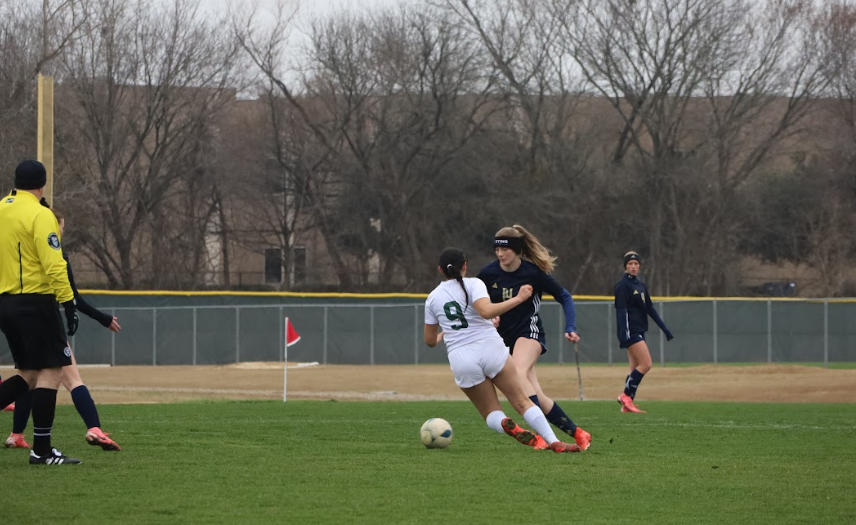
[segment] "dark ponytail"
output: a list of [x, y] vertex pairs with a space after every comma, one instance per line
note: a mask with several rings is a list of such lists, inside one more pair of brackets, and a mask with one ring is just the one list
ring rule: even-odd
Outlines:
[[463, 277], [462, 275], [463, 267], [467, 260], [463, 251], [458, 248], [449, 247], [442, 251], [439, 258], [439, 265], [447, 279], [454, 279], [458, 281], [465, 294], [465, 301], [464, 310], [468, 305], [468, 294], [463, 282]]

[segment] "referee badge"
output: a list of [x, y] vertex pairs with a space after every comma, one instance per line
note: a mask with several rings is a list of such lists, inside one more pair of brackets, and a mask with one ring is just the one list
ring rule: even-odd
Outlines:
[[61, 246], [60, 243], [58, 235], [55, 233], [51, 233], [48, 237], [48, 243], [50, 247], [56, 250], [60, 249]]

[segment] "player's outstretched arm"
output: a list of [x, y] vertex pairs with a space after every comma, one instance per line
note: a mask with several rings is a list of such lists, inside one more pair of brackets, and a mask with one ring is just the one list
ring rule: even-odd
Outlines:
[[499, 303], [492, 303], [489, 298], [484, 297], [476, 300], [473, 303], [474, 308], [480, 316], [486, 319], [491, 319], [499, 316], [503, 314], [522, 303], [531, 298], [533, 293], [533, 289], [531, 285], [524, 285], [520, 287], [517, 295], [510, 299]]

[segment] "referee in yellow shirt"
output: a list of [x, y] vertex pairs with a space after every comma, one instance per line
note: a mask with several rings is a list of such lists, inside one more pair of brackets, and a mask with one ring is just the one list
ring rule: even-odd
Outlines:
[[34, 431], [34, 441], [29, 460], [30, 464], [62, 465], [80, 463], [79, 459], [67, 457], [51, 446], [51, 431], [55, 414], [57, 390], [61, 382], [61, 370], [72, 363], [65, 330], [57, 303], [61, 303], [65, 310], [69, 336], [73, 335], [78, 325], [73, 292], [68, 279], [66, 263], [62, 256], [58, 223], [52, 211], [40, 204], [46, 182], [46, 170], [42, 164], [34, 160], [25, 160], [18, 165], [15, 172], [15, 189], [0, 201], [0, 328], [6, 337], [19, 373], [0, 384], [0, 405], [4, 407], [32, 388], [32, 415]]

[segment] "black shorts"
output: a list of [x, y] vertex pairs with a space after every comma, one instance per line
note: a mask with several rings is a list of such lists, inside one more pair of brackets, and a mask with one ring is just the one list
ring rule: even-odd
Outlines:
[[547, 352], [546, 345], [546, 340], [543, 333], [539, 333], [537, 339], [533, 337], [531, 332], [526, 332], [524, 333], [514, 334], [506, 336], [503, 336], [504, 343], [509, 349], [509, 353], [513, 356], [514, 345], [519, 338], [524, 338], [536, 340], [541, 344], [541, 355]]
[[645, 341], [645, 335], [643, 331], [638, 333], [631, 333], [630, 338], [624, 342], [620, 344], [620, 348], [626, 349], [635, 344], [642, 341]]
[[30, 294], [22, 294], [18, 295], [6, 294], [0, 296], [0, 328], [6, 337], [17, 369], [26, 370], [38, 370], [72, 365], [71, 351], [68, 345], [62, 317], [54, 295]]

